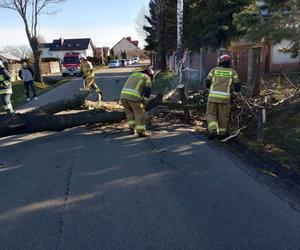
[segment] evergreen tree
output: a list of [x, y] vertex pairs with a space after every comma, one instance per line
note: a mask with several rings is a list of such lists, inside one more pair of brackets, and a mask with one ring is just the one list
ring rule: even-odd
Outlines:
[[146, 16], [147, 21], [150, 25], [143, 28], [147, 32], [147, 36], [145, 40], [147, 43], [146, 50], [154, 51], [158, 52], [160, 68], [165, 70], [166, 66], [166, 56], [172, 53], [176, 48], [176, 12], [177, 2], [173, 0], [151, 0], [149, 4], [149, 16]]
[[233, 15], [240, 12], [243, 8], [251, 3], [251, 0], [238, 0], [234, 1], [230, 0], [211, 0], [207, 1], [201, 0], [190, 0], [186, 9], [187, 14], [184, 15], [188, 18], [185, 22], [185, 32], [186, 44], [190, 49], [209, 48], [216, 48], [225, 47], [229, 45], [232, 39], [237, 38], [240, 34], [233, 23]]

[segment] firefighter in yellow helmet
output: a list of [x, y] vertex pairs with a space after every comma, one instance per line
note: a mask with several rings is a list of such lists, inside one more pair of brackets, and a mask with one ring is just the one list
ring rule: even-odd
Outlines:
[[93, 66], [91, 62], [86, 59], [88, 58], [84, 55], [80, 55], [80, 66], [81, 72], [83, 76], [84, 84], [84, 89], [87, 90], [91, 87], [94, 89], [98, 96], [98, 101], [101, 101], [102, 99], [102, 93], [100, 89], [97, 85], [95, 81], [95, 76]]
[[227, 130], [229, 119], [231, 98], [236, 96], [240, 91], [241, 86], [239, 78], [237, 73], [234, 69], [230, 68], [231, 58], [229, 55], [225, 54], [219, 58], [219, 65], [211, 70], [208, 75], [205, 81], [206, 86], [209, 91], [207, 106], [206, 117], [208, 125], [209, 138], [219, 137], [220, 138], [224, 138], [228, 134]]
[[150, 132], [146, 131], [146, 121], [145, 112], [144, 101], [150, 97], [152, 82], [154, 75], [152, 68], [148, 66], [148, 68], [139, 72], [135, 72], [131, 74], [124, 85], [123, 89], [122, 89], [120, 98], [125, 110], [126, 115], [131, 133], [135, 135], [135, 131], [139, 137], [145, 137], [150, 136]]
[[3, 109], [8, 113], [11, 114], [15, 113], [14, 112], [11, 102], [12, 89], [12, 85], [10, 81], [10, 77], [11, 78], [9, 73], [5, 68], [3, 63], [0, 59], [0, 97]]

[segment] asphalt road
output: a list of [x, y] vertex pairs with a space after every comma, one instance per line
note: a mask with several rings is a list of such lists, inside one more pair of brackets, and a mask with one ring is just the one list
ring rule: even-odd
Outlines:
[[[42, 133], [0, 138], [0, 249], [160, 249], [300, 249], [300, 219], [299, 206], [286, 198], [280, 190], [270, 187], [258, 176], [252, 172], [250, 166], [206, 139], [191, 132], [188, 127], [175, 125], [165, 128], [157, 128], [150, 139], [140, 139], [130, 135], [125, 131], [109, 128], [93, 131], [83, 127], [71, 129], [60, 133]], [[119, 73], [121, 80], [117, 82], [118, 76], [100, 79], [103, 91], [107, 91], [107, 98], [115, 99], [125, 73]], [[75, 80], [41, 97], [39, 102], [47, 102], [44, 98], [58, 98], [55, 92], [66, 88], [69, 93], [78, 89], [79, 81]]]

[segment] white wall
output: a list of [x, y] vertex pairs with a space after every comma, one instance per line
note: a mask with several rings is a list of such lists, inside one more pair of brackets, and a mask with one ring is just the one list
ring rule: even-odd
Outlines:
[[124, 50], [125, 51], [127, 55], [134, 56], [138, 56], [139, 52], [138, 54], [139, 49], [133, 44], [126, 39], [122, 39], [113, 49], [115, 55], [121, 56], [121, 54]]
[[275, 64], [292, 63], [298, 63], [299, 61], [299, 56], [295, 58], [293, 58], [291, 57], [291, 53], [285, 53], [279, 50], [283, 48], [288, 48], [291, 46], [289, 41], [284, 40], [279, 44], [272, 46], [272, 63]]
[[62, 60], [65, 54], [68, 53], [74, 52], [77, 53], [84, 54], [84, 55], [93, 57], [93, 49], [91, 47], [87, 50], [79, 50], [61, 51], [49, 51], [49, 49], [44, 49], [43, 51], [42, 58], [52, 58], [50, 57], [56, 58], [60, 58]]

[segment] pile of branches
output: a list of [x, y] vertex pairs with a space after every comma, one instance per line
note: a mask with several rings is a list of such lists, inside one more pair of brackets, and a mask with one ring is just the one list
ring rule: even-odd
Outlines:
[[[252, 97], [249, 95], [240, 94], [236, 98], [232, 100], [229, 127], [229, 136], [221, 141], [225, 142], [239, 135], [241, 131], [256, 131], [257, 137], [261, 137], [265, 127], [268, 118], [291, 107], [295, 102], [299, 102], [300, 98], [299, 87], [287, 88], [275, 91], [267, 87], [263, 88], [259, 97]], [[179, 89], [183, 86], [179, 86], [179, 88], [170, 91], [170, 92], [163, 96], [163, 102], [159, 107], [158, 112], [155, 113], [157, 117], [161, 112], [163, 120], [167, 122], [175, 122], [179, 120], [186, 123], [196, 124], [200, 120], [202, 123], [204, 130], [206, 125], [205, 120], [206, 120], [205, 115], [208, 92], [204, 89], [195, 91], [187, 91], [186, 97], [182, 99]], [[188, 111], [188, 117], [186, 114]]]

